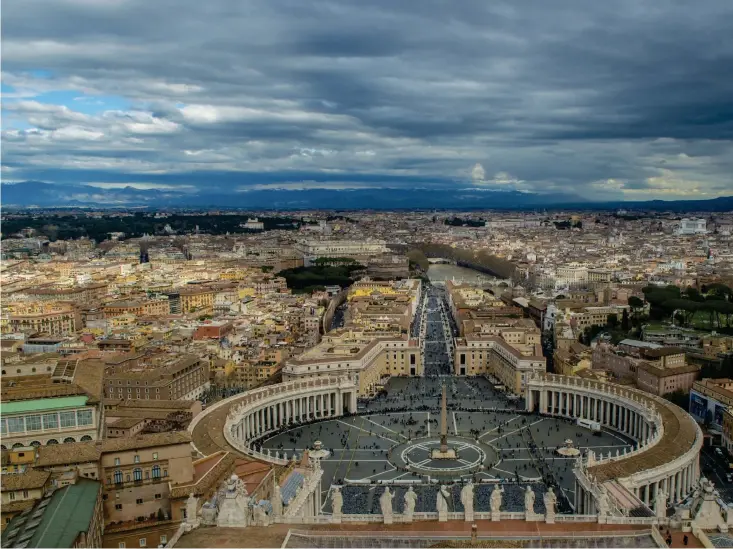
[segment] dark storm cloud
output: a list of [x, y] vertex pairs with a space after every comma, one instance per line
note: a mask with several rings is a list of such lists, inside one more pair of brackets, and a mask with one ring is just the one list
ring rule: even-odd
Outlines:
[[[725, 0], [697, 3], [651, 0], [606, 3], [575, 0], [503, 2], [377, 1], [254, 1], [32, 0], [4, 5], [3, 81], [24, 97], [5, 100], [4, 179], [20, 180], [43, 173], [48, 181], [67, 181], [71, 172], [78, 181], [163, 181], [199, 182], [216, 173], [219, 186], [283, 181], [335, 178], [381, 185], [501, 186], [510, 185], [523, 190], [576, 192], [588, 196], [676, 196], [719, 194], [730, 188], [733, 128], [733, 4]], [[118, 97], [128, 101], [127, 113], [81, 113], [70, 103], [67, 110], [44, 109], [42, 92], [69, 90], [92, 97]]]

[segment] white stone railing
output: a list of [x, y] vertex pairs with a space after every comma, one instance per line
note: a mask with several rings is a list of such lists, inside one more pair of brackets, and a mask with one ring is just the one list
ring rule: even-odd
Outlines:
[[573, 522], [590, 523], [594, 523], [598, 521], [598, 515], [565, 515], [555, 514], [555, 522]]

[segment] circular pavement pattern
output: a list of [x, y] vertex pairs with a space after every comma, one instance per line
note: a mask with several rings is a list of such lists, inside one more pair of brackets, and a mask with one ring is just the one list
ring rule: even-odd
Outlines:
[[397, 445], [391, 449], [387, 457], [394, 466], [409, 471], [436, 477], [453, 479], [457, 477], [482, 472], [493, 467], [497, 460], [497, 452], [489, 446], [476, 441], [462, 437], [447, 437], [448, 448], [455, 451], [455, 458], [435, 458], [432, 453], [440, 449], [440, 437], [427, 437]]

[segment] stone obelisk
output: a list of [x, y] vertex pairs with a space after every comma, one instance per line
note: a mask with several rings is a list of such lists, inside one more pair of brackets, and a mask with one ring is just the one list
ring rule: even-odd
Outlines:
[[443, 384], [442, 391], [441, 413], [440, 420], [440, 444], [439, 448], [434, 448], [431, 453], [431, 459], [457, 459], [457, 452], [453, 449], [448, 447], [447, 438], [448, 427], [447, 422], [447, 405], [446, 388]]
[[448, 450], [447, 441], [447, 407], [446, 386], [443, 384], [442, 389], [441, 416], [440, 417], [440, 454], [447, 454]]

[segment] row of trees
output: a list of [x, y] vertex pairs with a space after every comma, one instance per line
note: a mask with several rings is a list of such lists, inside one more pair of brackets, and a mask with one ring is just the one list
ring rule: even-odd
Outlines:
[[[705, 318], [711, 328], [730, 329], [733, 312], [733, 289], [723, 284], [717, 283], [702, 287], [700, 291], [692, 287], [688, 287], [683, 290], [674, 285], [662, 286], [648, 286], [642, 289], [646, 300], [650, 306], [650, 318], [660, 320], [672, 317], [684, 326], [693, 326], [693, 318]], [[637, 298], [630, 298], [629, 304], [632, 308], [639, 305], [641, 301]]]

